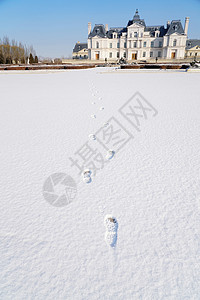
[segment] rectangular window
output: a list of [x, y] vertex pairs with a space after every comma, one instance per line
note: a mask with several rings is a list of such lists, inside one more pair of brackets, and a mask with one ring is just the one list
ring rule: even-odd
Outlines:
[[151, 48], [155, 47], [154, 46], [154, 42], [152, 40], [151, 44]]
[[134, 48], [138, 47], [137, 46], [137, 42], [134, 42]]
[[134, 32], [134, 37], [137, 37], [137, 32]]
[[124, 58], [126, 58], [126, 52], [124, 52]]
[[143, 52], [143, 57], [146, 57], [146, 52]]
[[117, 58], [119, 58], [119, 52], [117, 52]]
[[125, 42], [124, 44], [124, 48], [127, 48], [127, 43]]
[[173, 46], [176, 46], [177, 44], [177, 40], [174, 40], [173, 42]]
[[110, 48], [112, 48], [112, 43], [110, 43]]
[[130, 33], [130, 38], [132, 38], [132, 33]]
[[112, 52], [110, 52], [109, 55], [110, 58], [112, 58]]
[[158, 51], [158, 57], [161, 57], [161, 51]]
[[96, 43], [96, 48], [99, 48], [99, 42]]
[[162, 45], [162, 41], [159, 41], [159, 46], [161, 49]]
[[120, 48], [120, 43], [118, 42], [117, 44], [117, 48]]
[[153, 52], [151, 51], [150, 53], [150, 57], [153, 57]]
[[131, 41], [129, 41], [129, 48], [131, 48]]
[[148, 43], [144, 42], [143, 46], [146, 47], [146, 44]]

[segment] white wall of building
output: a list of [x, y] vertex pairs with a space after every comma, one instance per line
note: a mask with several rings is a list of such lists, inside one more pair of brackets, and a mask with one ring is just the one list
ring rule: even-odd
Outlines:
[[137, 60], [146, 60], [158, 57], [158, 58], [162, 58], [171, 59], [175, 55], [174, 59], [181, 59], [185, 57], [185, 48], [186, 44], [187, 36], [186, 34], [179, 34], [175, 33], [164, 37], [159, 37], [159, 31], [155, 31], [155, 37], [151, 37], [149, 33], [144, 31], [144, 27], [136, 22], [127, 28], [127, 33], [123, 33], [120, 38], [112, 37], [114, 38], [101, 38], [97, 36], [88, 39], [89, 60], [96, 60], [98, 55], [98, 59], [103, 61], [108, 60], [117, 60], [122, 57], [131, 60], [135, 60], [134, 54], [138, 55], [137, 56]]

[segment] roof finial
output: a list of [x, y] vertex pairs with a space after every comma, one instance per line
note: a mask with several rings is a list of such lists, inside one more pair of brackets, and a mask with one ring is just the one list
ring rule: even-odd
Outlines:
[[139, 21], [140, 19], [140, 17], [138, 13], [138, 9], [136, 9], [136, 12], [133, 18], [134, 21]]

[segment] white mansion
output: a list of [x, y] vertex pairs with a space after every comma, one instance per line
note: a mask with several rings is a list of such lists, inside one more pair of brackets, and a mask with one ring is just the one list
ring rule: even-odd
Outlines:
[[189, 22], [189, 18], [186, 16], [184, 30], [180, 20], [168, 21], [166, 26], [146, 26], [145, 21], [141, 19], [138, 13], [138, 9], [136, 12], [132, 20], [129, 21], [126, 27], [122, 28], [110, 28], [108, 31], [108, 25], [95, 25], [92, 31], [91, 23], [88, 23], [88, 58], [92, 60], [116, 60], [121, 58], [125, 58], [128, 60], [146, 60], [155, 58], [172, 59], [183, 59], [185, 56], [185, 52]]

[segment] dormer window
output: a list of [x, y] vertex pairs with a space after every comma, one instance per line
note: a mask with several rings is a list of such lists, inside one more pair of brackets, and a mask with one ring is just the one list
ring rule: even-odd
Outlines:
[[176, 31], [178, 28], [178, 26], [176, 25], [173, 26], [174, 31]]

